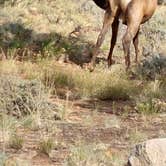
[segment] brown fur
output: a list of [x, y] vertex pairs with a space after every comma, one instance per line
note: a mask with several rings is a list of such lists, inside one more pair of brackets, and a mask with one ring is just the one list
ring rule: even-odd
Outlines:
[[110, 26], [112, 26], [112, 36], [110, 49], [108, 57], [108, 63], [109, 67], [112, 63], [113, 65], [112, 55], [114, 47], [116, 43], [117, 36], [119, 23], [119, 19], [122, 19], [123, 23], [127, 25], [127, 29], [125, 35], [124, 35], [122, 40], [124, 52], [126, 68], [127, 70], [130, 66], [130, 45], [132, 40], [134, 45], [136, 55], [135, 60], [137, 63], [138, 52], [139, 54], [138, 45], [138, 38], [140, 26], [140, 24], [142, 24], [151, 18], [157, 6], [157, 0], [107, 0], [108, 6], [107, 4], [107, 8], [105, 8], [105, 13], [102, 30], [101, 31], [98, 37], [96, 45], [93, 51], [93, 55], [91, 63], [91, 69], [92, 71], [95, 65], [96, 57], [98, 53], [100, 47]]

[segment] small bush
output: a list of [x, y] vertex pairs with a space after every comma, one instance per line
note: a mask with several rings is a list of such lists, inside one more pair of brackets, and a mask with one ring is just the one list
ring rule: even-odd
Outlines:
[[97, 87], [93, 95], [97, 98], [101, 99], [102, 100], [128, 100], [130, 97], [130, 88], [129, 86], [131, 85], [125, 84], [127, 83], [123, 80], [121, 80], [117, 81], [114, 85], [114, 83], [110, 81], [110, 82], [108, 81], [104, 83], [104, 84], [99, 87]]
[[42, 111], [48, 110], [50, 107], [53, 108], [51, 104], [48, 101], [48, 99], [43, 86], [40, 82], [41, 81], [33, 80], [24, 80], [18, 77], [12, 76], [8, 76], [2, 75], [4, 76], [0, 76], [0, 85], [1, 83], [0, 92], [0, 112], [3, 112], [19, 117], [30, 114], [32, 112], [36, 112], [37, 110]]

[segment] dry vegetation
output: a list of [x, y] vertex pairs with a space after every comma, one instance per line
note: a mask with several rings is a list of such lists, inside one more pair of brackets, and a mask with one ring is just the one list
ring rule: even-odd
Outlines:
[[90, 73], [86, 68], [86, 63], [89, 62], [92, 47], [95, 41], [101, 25], [102, 12], [91, 1], [79, 0], [61, 0], [52, 1], [40, 0], [32, 1], [8, 0], [0, 2], [1, 6], [0, 17], [0, 55], [2, 60], [0, 62], [0, 165], [8, 166], [15, 165], [23, 166], [40, 165], [51, 165], [82, 166], [100, 165], [123, 166], [126, 162], [131, 148], [138, 142], [151, 138], [162, 137], [166, 137], [165, 127], [166, 115], [166, 50], [165, 42], [166, 36], [165, 28], [166, 22], [164, 18], [166, 13], [166, 6], [160, 6], [151, 21], [144, 26], [140, 36], [140, 45], [145, 47], [143, 47], [139, 65], [134, 65], [129, 73], [125, 73], [123, 63], [124, 59], [120, 40], [125, 28], [121, 25], [121, 32], [115, 52], [117, 64], [108, 69], [104, 60], [109, 48], [109, 34], [101, 49], [97, 66], [94, 72]]

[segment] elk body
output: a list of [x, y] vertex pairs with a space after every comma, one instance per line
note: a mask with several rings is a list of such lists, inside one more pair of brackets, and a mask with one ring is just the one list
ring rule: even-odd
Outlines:
[[94, 47], [91, 63], [91, 70], [93, 70], [95, 65], [96, 57], [98, 53], [99, 49], [103, 42], [106, 34], [109, 28], [112, 27], [112, 33], [111, 44], [109, 53], [108, 58], [108, 65], [109, 67], [112, 63], [113, 65], [112, 55], [114, 47], [116, 43], [118, 31], [119, 24], [119, 20], [122, 19], [122, 23], [126, 25], [127, 25], [127, 29], [122, 39], [122, 41], [124, 53], [126, 68], [127, 70], [130, 66], [130, 45], [132, 40], [135, 48], [135, 62], [137, 62], [138, 52], [139, 54], [138, 43], [138, 36], [140, 28], [140, 25], [144, 23], [150, 19], [154, 13], [157, 6], [157, 0], [93, 0], [99, 7], [105, 10], [105, 14], [104, 17], [103, 26], [99, 35], [97, 41], [95, 48]]

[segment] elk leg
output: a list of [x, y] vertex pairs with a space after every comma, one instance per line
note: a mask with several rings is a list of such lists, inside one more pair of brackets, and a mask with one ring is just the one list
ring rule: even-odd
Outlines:
[[99, 49], [103, 42], [106, 34], [109, 28], [113, 22], [114, 20], [114, 15], [113, 13], [115, 12], [110, 11], [110, 9], [105, 12], [105, 13], [103, 25], [102, 29], [98, 37], [97, 42], [93, 51], [92, 55], [91, 66], [90, 65], [91, 69], [90, 69], [92, 72], [95, 66], [96, 57], [98, 53]]
[[119, 20], [117, 19], [115, 20], [114, 21], [112, 25], [112, 33], [111, 44], [109, 53], [108, 58], [108, 67], [112, 65], [113, 63], [112, 57], [113, 51], [115, 45], [117, 40], [117, 36], [119, 24]]
[[139, 42], [138, 35], [139, 37], [139, 29], [136, 35], [133, 40], [133, 42], [135, 49], [135, 63], [139, 62], [138, 61], [139, 50], [138, 46]]
[[130, 24], [126, 25], [128, 26], [127, 29], [127, 30], [122, 40], [124, 52], [125, 59], [126, 69], [127, 71], [130, 67], [130, 45], [132, 40], [133, 40], [137, 33], [139, 28], [140, 22], [131, 21]]
[[127, 29], [127, 30], [122, 40], [123, 44], [124, 54], [125, 58], [126, 70], [129, 69], [130, 65], [130, 47], [131, 41], [133, 41], [135, 37], [136, 42], [135, 43], [137, 51], [136, 51], [138, 55], [138, 34], [139, 28], [143, 18], [143, 12], [142, 14], [143, 6], [139, 6], [140, 3], [135, 3], [132, 1], [129, 5], [127, 10], [126, 13]]

